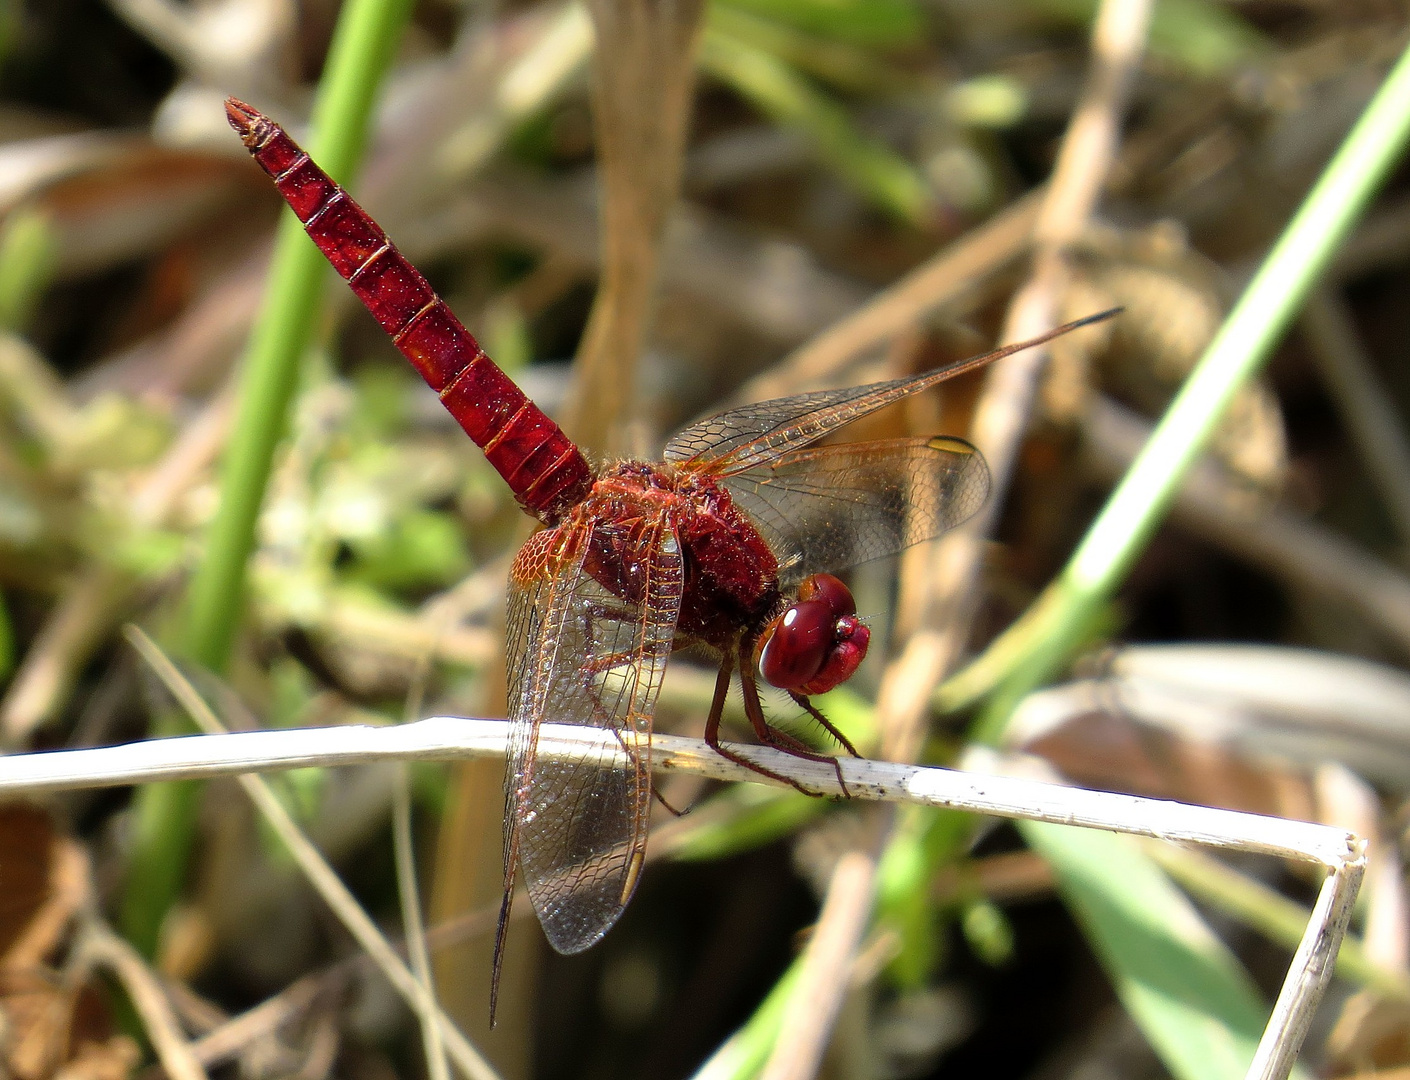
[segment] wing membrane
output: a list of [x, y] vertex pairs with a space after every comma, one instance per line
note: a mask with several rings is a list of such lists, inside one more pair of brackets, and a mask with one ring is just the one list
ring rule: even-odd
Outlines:
[[[615, 922], [634, 890], [644, 852], [650, 797], [650, 741], [655, 702], [676, 627], [683, 580], [682, 561], [673, 527], [665, 516], [588, 524], [588, 513], [577, 513], [551, 534], [537, 565], [528, 557], [512, 585], [511, 740], [506, 786], [506, 870], [510, 886], [515, 862], [522, 867], [530, 898], [550, 943], [561, 953], [574, 953], [593, 945]], [[594, 750], [571, 761], [544, 760], [536, 752], [543, 722], [593, 727], [602, 732]], [[628, 573], [611, 578], [611, 591], [592, 575], [606, 577], [604, 556], [626, 544], [635, 555]]]
[[768, 464], [729, 477], [724, 481], [736, 503], [748, 512], [781, 559], [781, 584], [788, 589], [806, 574], [839, 569], [895, 553], [911, 545], [937, 536], [972, 516], [986, 501], [991, 483], [988, 470], [978, 450], [960, 438], [940, 437], [886, 440], [802, 449], [786, 453]]
[[1018, 352], [1047, 342], [1074, 329], [1112, 317], [1120, 309], [1113, 309], [1064, 324], [1037, 337], [952, 363], [923, 374], [861, 386], [812, 392], [738, 407], [700, 421], [682, 430], [668, 444], [665, 451], [666, 460], [696, 464], [710, 473], [725, 474], [750, 469], [788, 451], [807, 446], [840, 427], [881, 408], [965, 372]]
[[816, 440], [830, 431], [914, 390], [890, 397], [866, 408], [876, 395], [916, 380], [902, 380], [806, 393], [744, 405], [696, 422], [677, 433], [668, 443], [663, 454], [668, 461], [708, 462], [711, 472], [749, 467], [769, 451], [781, 451]]

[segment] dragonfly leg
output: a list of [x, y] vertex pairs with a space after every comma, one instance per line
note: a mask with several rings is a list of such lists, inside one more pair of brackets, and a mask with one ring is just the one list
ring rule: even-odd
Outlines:
[[704, 741], [719, 755], [757, 773], [792, 786], [802, 793], [811, 797], [821, 797], [821, 793], [811, 791], [793, 778], [785, 776], [749, 760], [730, 749], [720, 741], [719, 732], [733, 668], [733, 658], [727, 650], [723, 656], [710, 712], [704, 729]]
[[651, 786], [651, 791], [653, 796], [662, 807], [672, 815], [679, 818], [685, 816], [687, 810], [682, 810], [675, 807], [665, 799], [655, 784], [653, 779]]
[[860, 758], [861, 756], [849, 739], [819, 710], [812, 704], [808, 696], [791, 690], [787, 692], [795, 703], [804, 709], [853, 757]]
[[[751, 644], [742, 639], [740, 646], [740, 670], [745, 710], [756, 736], [766, 744], [803, 759], [831, 765], [836, 773], [838, 783], [844, 798], [851, 798], [850, 793], [843, 778], [839, 759], [814, 751], [801, 741], [769, 724], [764, 714], [751, 661], [753, 649]], [[824, 797], [824, 793], [806, 792], [816, 797]], [[794, 781], [795, 787], [805, 790]]]
[[[671, 814], [676, 817], [684, 817], [685, 811], [676, 808], [663, 797], [656, 785], [653, 778], [650, 782], [651, 792], [654, 798]], [[627, 744], [619, 729], [613, 728], [613, 733], [626, 756], [635, 766], [640, 764], [637, 760], [637, 752]]]

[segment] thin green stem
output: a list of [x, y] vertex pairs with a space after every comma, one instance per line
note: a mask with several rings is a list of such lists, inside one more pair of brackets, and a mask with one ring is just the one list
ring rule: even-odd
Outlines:
[[1134, 463], [1108, 501], [1064, 570], [1033, 606], [978, 659], [941, 688], [939, 699], [952, 708], [967, 704], [1001, 687], [978, 728], [978, 737], [991, 740], [1000, 734], [1013, 704], [1067, 662], [1092, 619], [1114, 591], [1160, 523], [1188, 469], [1202, 451], [1235, 394], [1273, 351], [1280, 337], [1402, 151], [1410, 130], [1410, 54], [1409, 50], [1396, 65], [1294, 217]]
[[[208, 536], [205, 557], [193, 580], [182, 654], [216, 671], [226, 667], [238, 626], [247, 562], [277, 442], [283, 433], [298, 374], [298, 363], [307, 346], [318, 310], [326, 263], [291, 215], [282, 224], [276, 244], [265, 303], [246, 355], [235, 427], [223, 462], [220, 506]], [[362, 153], [374, 99], [411, 10], [411, 0], [349, 0], [343, 7], [313, 111], [312, 152], [333, 177], [347, 183]], [[128, 887], [123, 910], [123, 929], [130, 941], [149, 956], [155, 952], [161, 921], [179, 891], [193, 840], [197, 789], [189, 784], [148, 786], [137, 797]], [[173, 719], [158, 726], [181, 729], [183, 723]]]
[[0, 328], [22, 334], [26, 329], [35, 307], [51, 280], [54, 266], [56, 245], [53, 224], [47, 213], [33, 209], [20, 209], [9, 217], [0, 233]]
[[[277, 444], [284, 431], [298, 373], [298, 363], [310, 340], [327, 271], [325, 261], [291, 213], [285, 215], [278, 235], [264, 307], [246, 355], [235, 428], [223, 464], [220, 507], [209, 533], [205, 558], [193, 580], [186, 652], [195, 661], [218, 671], [226, 665], [238, 625], [246, 562], [254, 543], [255, 526]], [[363, 150], [373, 101], [411, 7], [410, 0], [351, 0], [343, 10], [313, 112], [309, 151], [336, 180], [347, 184]]]

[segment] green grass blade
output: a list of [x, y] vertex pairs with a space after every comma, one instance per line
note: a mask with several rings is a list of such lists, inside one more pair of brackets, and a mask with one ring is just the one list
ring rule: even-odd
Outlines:
[[1088, 829], [1024, 822], [1018, 824], [1028, 844], [1046, 858], [1058, 875], [1060, 892], [1099, 958], [1127, 1012], [1134, 1019], [1176, 1080], [1241, 1080], [1253, 1058], [1268, 1012], [1247, 973], [1184, 896], [1130, 838]]
[[699, 59], [703, 69], [736, 90], [777, 123], [798, 130], [811, 140], [830, 167], [860, 194], [901, 221], [922, 227], [934, 214], [934, 196], [916, 168], [902, 156], [859, 131], [844, 108], [781, 58], [731, 32], [726, 21], [711, 20], [705, 32]]
[[922, 39], [926, 31], [926, 17], [921, 5], [913, 0], [717, 0], [717, 6], [728, 7], [802, 31], [859, 46], [876, 47], [907, 47]]
[[[284, 430], [298, 372], [298, 363], [310, 339], [327, 270], [326, 262], [291, 213], [285, 215], [278, 235], [265, 302], [246, 355], [235, 428], [223, 462], [220, 507], [208, 537], [206, 553], [192, 586], [186, 655], [218, 671], [228, 659], [238, 622], [247, 559], [253, 545], [255, 526], [276, 446]], [[309, 151], [336, 180], [346, 184], [362, 154], [375, 94], [411, 8], [410, 0], [355, 0], [344, 7], [313, 113]]]
[[8, 217], [0, 234], [0, 328], [18, 333], [24, 332], [35, 307], [51, 279], [55, 257], [55, 242], [52, 221], [44, 211], [20, 208]]
[[747, 1080], [758, 1075], [766, 1063], [781, 1032], [784, 1013], [801, 976], [803, 959], [800, 955], [777, 981], [764, 1000], [742, 1027], [727, 1039], [693, 1076], [691, 1080]]
[[[1410, 125], [1410, 55], [1395, 68], [1274, 249], [1144, 451], [1106, 507], [1064, 573], [1026, 615], [973, 665], [941, 689], [941, 699], [948, 708], [971, 703], [1002, 684], [1004, 691], [976, 732], [980, 739], [997, 740], [1011, 704], [1065, 660], [1101, 613], [1105, 602], [1157, 526], [1186, 470], [1201, 450], [1233, 395], [1264, 359], [1401, 151]], [[1100, 833], [1028, 823], [1020, 826], [1030, 843], [1057, 867], [1067, 900], [1107, 968], [1124, 1003], [1174, 1074], [1180, 1077], [1241, 1077], [1257, 1046], [1266, 1011], [1243, 970], [1164, 874], [1129, 841]], [[771, 1042], [777, 1031], [769, 1026], [769, 1010], [762, 1007], [747, 1027], [750, 1047]], [[734, 1052], [729, 1068], [707, 1075], [752, 1076], [738, 1045], [725, 1044], [717, 1061]]]
[[1026, 614], [990, 646], [980, 658], [941, 687], [940, 698], [945, 707], [960, 707], [1004, 686], [979, 729], [979, 738], [997, 739], [1013, 704], [1069, 659], [1084, 630], [1116, 588], [1159, 525], [1182, 480], [1224, 414], [1231, 399], [1272, 352], [1284, 330], [1402, 152], [1410, 129], [1410, 55], [1408, 51], [1398, 62], [1296, 214], [1065, 568]]
[[[311, 335], [327, 265], [323, 258], [290, 214], [280, 227], [264, 306], [245, 359], [236, 424], [222, 466], [220, 508], [208, 536], [205, 556], [193, 582], [182, 654], [216, 671], [226, 666], [239, 620], [246, 562], [254, 542], [255, 526], [277, 443], [284, 430], [301, 358]], [[349, 0], [342, 10], [314, 108], [310, 150], [335, 178], [346, 183], [362, 154], [373, 102], [411, 9], [410, 0]], [[154, 953], [162, 919], [178, 893], [193, 839], [197, 788], [190, 784], [148, 786], [139, 793], [134, 810], [134, 842], [122, 915], [123, 933], [148, 956]]]
[[919, 80], [897, 66], [859, 47], [807, 34], [782, 23], [759, 17], [726, 5], [714, 4], [709, 11], [710, 25], [731, 37], [763, 50], [823, 83], [849, 93], [879, 95], [912, 93], [918, 88]]
[[[1410, 130], [1410, 51], [1399, 61], [1293, 219], [1064, 570], [1027, 613], [977, 661], [940, 690], [949, 706], [996, 690], [973, 733], [982, 741], [998, 741], [1017, 701], [1066, 663], [1160, 522], [1186, 472], [1202, 450], [1235, 393], [1271, 353], [1287, 325], [1401, 153]], [[1029, 843], [1057, 868], [1065, 899], [1109, 973], [1125, 1006], [1176, 1077], [1240, 1077], [1252, 1058], [1266, 1013], [1244, 974], [1161, 871], [1131, 843], [1116, 837], [1029, 823], [1020, 827]]]
[[[1312, 914], [1311, 908], [1286, 897], [1273, 888], [1232, 868], [1213, 856], [1191, 848], [1155, 843], [1144, 845], [1148, 857], [1195, 898], [1214, 909], [1234, 918], [1292, 953], [1298, 948]], [[1377, 964], [1359, 940], [1349, 934], [1343, 940], [1337, 957], [1337, 974], [1384, 997], [1410, 1001], [1410, 980], [1402, 973]]]
[[[1179, 66], [1195, 77], [1213, 77], [1227, 74], [1238, 66], [1272, 52], [1270, 43], [1254, 26], [1229, 7], [1203, 0], [1159, 0], [1152, 13], [1149, 37], [1150, 55]], [[1088, 27], [1097, 16], [1100, 0], [1033, 0], [1032, 5], [1036, 11]]]

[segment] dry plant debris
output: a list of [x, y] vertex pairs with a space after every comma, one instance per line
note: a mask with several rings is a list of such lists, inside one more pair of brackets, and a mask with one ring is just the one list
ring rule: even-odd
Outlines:
[[118, 1031], [96, 971], [74, 947], [74, 936], [92, 904], [89, 859], [80, 844], [57, 829], [49, 813], [36, 806], [11, 803], [0, 806], [0, 879], [5, 883], [0, 909], [0, 1057], [8, 1074], [22, 1080], [63, 1077], [69, 1080], [118, 1080], [129, 1075], [141, 1058], [137, 1042]]
[[[904, 375], [980, 350], [1022, 320], [1056, 321], [1120, 304], [1126, 313], [995, 392], [972, 380], [882, 417], [857, 437], [998, 431], [990, 457], [1010, 478], [987, 537], [852, 576], [876, 652], [835, 711], [871, 754], [938, 763], [960, 756], [968, 719], [936, 711], [933, 681], [1019, 616], [1057, 570], [1408, 37], [1405, 11], [1377, 0], [1162, 3], [1110, 72], [1092, 64], [1091, 4], [1033, 0], [770, 0], [576, 6], [524, 0], [503, 6], [420, 3], [397, 48], [356, 191], [504, 366], [551, 412], [609, 397], [583, 425], [605, 449], [656, 448], [691, 417], [726, 403]], [[120, 636], [134, 620], [179, 654], [186, 585], [205, 548], [239, 360], [260, 306], [277, 207], [224, 126], [219, 101], [233, 92], [300, 126], [327, 56], [337, 5], [289, 0], [80, 0], [30, 6], [0, 21], [0, 738], [7, 753], [129, 742], [173, 715]], [[1402, 345], [1410, 326], [1410, 204], [1394, 178], [1259, 381], [1242, 390], [1201, 464], [1091, 639], [1118, 649], [1024, 702], [1009, 743], [1085, 785], [1325, 821], [1377, 837], [1358, 943], [1381, 982], [1352, 974], [1328, 1003], [1307, 1060], [1331, 1077], [1410, 1068], [1403, 1002], [1386, 988], [1405, 981], [1403, 867], [1410, 773], [1397, 680], [1410, 660], [1410, 387]], [[680, 775], [662, 776], [662, 797], [694, 812], [661, 820], [642, 892], [619, 931], [577, 961], [536, 957], [528, 927], [500, 1033], [483, 1033], [483, 879], [499, 873], [494, 768], [412, 769], [413, 836], [433, 895], [458, 898], [435, 961], [440, 1000], [507, 1076], [688, 1076], [755, 1010], [816, 921], [834, 985], [820, 1023], [769, 1068], [881, 1077], [1076, 1075], [1120, 1063], [1124, 1074], [1161, 1068], [1124, 1021], [1046, 862], [1010, 828], [944, 830]], [[502, 589], [522, 527], [508, 493], [349, 299], [330, 290], [260, 519], [235, 657], [211, 697], [232, 729], [396, 723], [405, 713], [489, 715], [502, 706]], [[168, 1071], [238, 1068], [244, 1076], [418, 1074], [409, 1021], [228, 781], [202, 794], [197, 842], [160, 956], [133, 958], [111, 939], [136, 826], [126, 798], [75, 792], [0, 812], [0, 1062], [16, 1078], [128, 1076], [156, 1059], [112, 1019], [150, 992], [139, 1026]], [[389, 825], [399, 782], [391, 768], [360, 766], [289, 773], [272, 788], [375, 918], [399, 925]], [[710, 680], [678, 656], [662, 693], [661, 730], [697, 735]], [[1106, 124], [1079, 165], [1053, 170], [1079, 105]], [[605, 51], [617, 67], [595, 70], [592, 31], [646, 11], [663, 18]], [[1308, 882], [1260, 863], [1233, 868], [1289, 902], [1309, 903]], [[1287, 961], [1234, 932], [1224, 938], [1266, 990]], [[916, 839], [910, 880], [877, 853], [909, 829]], [[852, 856], [876, 855], [877, 916]], [[1202, 647], [1161, 665], [1135, 643]], [[564, 362], [586, 353], [597, 373], [585, 392]], [[1332, 760], [1359, 777], [1360, 797], [1327, 779]], [[599, 216], [597, 146], [611, 175]], [[637, 108], [641, 85], [669, 108]], [[630, 222], [604, 240], [598, 218]]]

